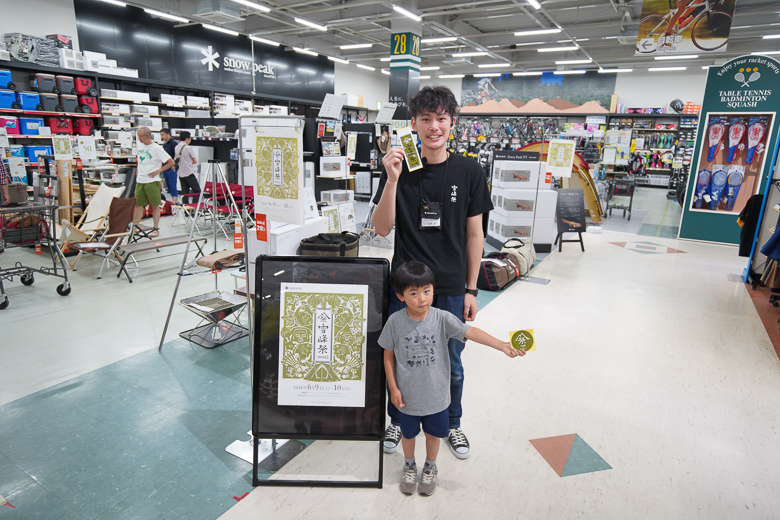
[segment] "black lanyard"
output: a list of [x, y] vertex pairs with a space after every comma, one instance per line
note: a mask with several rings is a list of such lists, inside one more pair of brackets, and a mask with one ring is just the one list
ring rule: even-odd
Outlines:
[[[442, 188], [439, 202], [443, 203], [444, 194], [446, 186], [446, 180], [448, 171], [449, 153], [448, 151], [447, 156], [445, 163], [445, 174], [443, 180]], [[422, 178], [421, 171], [418, 171], [419, 181], [420, 200], [421, 204], [424, 202], [422, 190]]]

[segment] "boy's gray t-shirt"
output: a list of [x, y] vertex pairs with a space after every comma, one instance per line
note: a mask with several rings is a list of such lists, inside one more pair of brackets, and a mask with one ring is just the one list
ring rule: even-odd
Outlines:
[[396, 359], [395, 368], [396, 383], [402, 395], [402, 399], [405, 406], [398, 410], [407, 415], [418, 416], [431, 415], [445, 410], [450, 405], [450, 367], [448, 351], [448, 340], [454, 337], [464, 342], [464, 336], [470, 326], [462, 322], [451, 313], [431, 307], [425, 319], [421, 321], [416, 321], [409, 318], [405, 308], [391, 315], [381, 333], [378, 342], [384, 349], [393, 351]]

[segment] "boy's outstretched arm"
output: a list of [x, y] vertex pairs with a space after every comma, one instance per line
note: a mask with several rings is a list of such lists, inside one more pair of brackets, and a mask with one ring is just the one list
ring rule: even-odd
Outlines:
[[383, 358], [387, 381], [391, 396], [391, 400], [394, 406], [399, 409], [405, 406], [402, 400], [402, 396], [400, 390], [397, 385], [395, 375], [395, 356], [393, 351], [388, 350], [384, 350], [384, 356]]
[[466, 339], [471, 340], [504, 352], [508, 357], [524, 356], [526, 352], [522, 350], [517, 350], [513, 348], [509, 342], [501, 341], [482, 330], [476, 327], [470, 327], [465, 335]]

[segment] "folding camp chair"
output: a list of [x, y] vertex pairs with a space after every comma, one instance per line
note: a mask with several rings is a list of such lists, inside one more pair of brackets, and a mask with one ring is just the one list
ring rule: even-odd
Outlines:
[[[121, 196], [124, 188], [111, 188], [104, 184], [101, 184], [87, 206], [81, 217], [75, 225], [65, 219], [61, 219], [62, 235], [64, 242], [61, 248], [63, 250], [73, 242], [89, 242], [95, 240], [100, 233], [106, 230], [105, 222], [110, 210], [110, 205], [113, 199]], [[74, 270], [81, 255], [79, 254], [69, 266]]]
[[107, 230], [101, 235], [97, 241], [79, 242], [71, 243], [70, 247], [79, 251], [79, 256], [84, 253], [92, 253], [104, 258], [97, 278], [101, 280], [104, 269], [113, 256], [117, 264], [123, 260], [116, 251], [129, 239], [132, 232], [130, 227], [133, 220], [133, 214], [136, 198], [125, 199], [115, 198], [111, 201]]

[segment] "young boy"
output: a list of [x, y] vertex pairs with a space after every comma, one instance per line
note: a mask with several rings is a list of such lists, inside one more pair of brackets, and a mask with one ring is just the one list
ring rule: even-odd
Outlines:
[[526, 352], [513, 349], [509, 342], [501, 341], [481, 330], [463, 323], [452, 314], [432, 306], [434, 299], [434, 275], [425, 264], [413, 260], [399, 266], [394, 274], [393, 285], [400, 300], [406, 304], [406, 308], [390, 316], [378, 340], [384, 351], [384, 364], [392, 402], [401, 413], [402, 446], [405, 458], [400, 488], [404, 494], [413, 494], [417, 483], [417, 467], [414, 459], [415, 437], [419, 434], [421, 423], [426, 439], [426, 459], [418, 490], [421, 495], [433, 495], [437, 484], [436, 460], [441, 438], [446, 438], [449, 432], [448, 408], [450, 403], [450, 367], [448, 351], [449, 338], [469, 339], [502, 351], [509, 357], [523, 356]]

